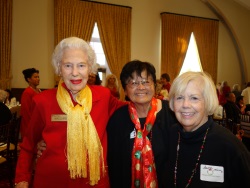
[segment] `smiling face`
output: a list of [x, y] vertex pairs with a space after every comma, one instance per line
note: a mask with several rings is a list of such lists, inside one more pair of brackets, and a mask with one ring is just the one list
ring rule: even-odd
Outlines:
[[62, 78], [66, 85], [69, 90], [74, 94], [78, 93], [81, 90], [86, 86], [88, 78], [89, 72], [89, 67], [87, 61], [87, 57], [86, 52], [85, 54], [83, 50], [80, 49], [75, 48], [71, 49], [66, 49], [63, 54], [60, 67], [60, 71]]
[[[153, 79], [152, 81], [152, 76], [148, 76], [148, 78], [145, 70], [141, 73], [141, 77], [137, 75], [135, 74], [137, 73], [133, 73], [133, 79], [128, 80], [125, 90], [125, 96], [126, 94], [135, 105], [148, 105], [151, 101], [151, 100], [155, 93], [155, 89]], [[132, 83], [138, 83], [139, 81], [139, 85], [135, 86], [137, 85], [132, 86]], [[144, 82], [145, 81], [149, 83], [143, 85], [142, 83]]]
[[205, 107], [205, 102], [202, 90], [200, 87], [202, 83], [197, 80], [193, 80], [188, 83], [186, 88], [180, 95], [176, 95], [174, 98], [173, 104], [174, 110], [176, 117], [186, 132], [191, 132], [197, 129], [205, 123], [208, 119], [208, 114]]

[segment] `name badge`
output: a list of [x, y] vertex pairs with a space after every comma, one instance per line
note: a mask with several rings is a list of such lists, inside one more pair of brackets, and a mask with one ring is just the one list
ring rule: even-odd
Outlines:
[[130, 134], [130, 139], [132, 139], [136, 137], [136, 130], [134, 129]]
[[58, 122], [67, 121], [67, 115], [65, 114], [52, 114], [51, 117], [51, 121], [54, 122]]
[[205, 165], [201, 164], [200, 169], [200, 180], [211, 182], [222, 182], [220, 183], [224, 182], [224, 167], [220, 166]]

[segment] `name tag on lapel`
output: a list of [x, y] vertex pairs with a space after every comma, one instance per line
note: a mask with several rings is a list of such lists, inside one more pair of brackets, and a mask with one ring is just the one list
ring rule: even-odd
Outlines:
[[51, 117], [51, 121], [54, 122], [58, 122], [67, 121], [67, 115], [65, 114], [52, 114]]

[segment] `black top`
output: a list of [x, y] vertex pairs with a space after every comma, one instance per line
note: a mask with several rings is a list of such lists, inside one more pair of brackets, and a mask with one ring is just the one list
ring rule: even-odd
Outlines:
[[[111, 188], [131, 188], [131, 167], [132, 159], [131, 157], [134, 141], [133, 131], [135, 130], [135, 126], [131, 120], [129, 114], [128, 110], [128, 106], [123, 106], [116, 111], [112, 116], [109, 121], [107, 128], [108, 134], [108, 165], [110, 180]], [[163, 188], [163, 181], [165, 181], [165, 177], [163, 175], [166, 170], [167, 146], [169, 127], [177, 122], [172, 111], [169, 109], [167, 101], [162, 101], [162, 108], [157, 114], [156, 119], [154, 125], [152, 129], [152, 138], [151, 136], [151, 131], [148, 136], [151, 140], [152, 147], [154, 155], [157, 174], [158, 184], [159, 182], [159, 188]], [[145, 122], [145, 117], [139, 120]]]
[[241, 112], [239, 108], [237, 107], [236, 103], [229, 101], [228, 101], [224, 104], [223, 108], [224, 108], [226, 113], [226, 117], [227, 119], [231, 119], [234, 123], [239, 123], [240, 121], [240, 116]]
[[[166, 176], [166, 180], [168, 188], [174, 188], [174, 169], [176, 161], [176, 151], [178, 139], [178, 130], [180, 133], [181, 137], [177, 169], [177, 188], [184, 188], [189, 180], [196, 163], [205, 133], [209, 126], [209, 129], [202, 154], [195, 174], [189, 187], [194, 188], [250, 188], [250, 154], [247, 149], [240, 140], [227, 129], [217, 124], [210, 117], [208, 122], [193, 132], [183, 132], [181, 124], [177, 124], [171, 128], [169, 145], [170, 145], [168, 168]], [[201, 173], [201, 164], [208, 166], [212, 166], [212, 173], [219, 169], [224, 168], [224, 172], [220, 171], [216, 171], [221, 174], [219, 176], [224, 178], [223, 182], [208, 181], [202, 180], [199, 178], [207, 176], [209, 180], [208, 174]]]
[[11, 120], [12, 116], [10, 109], [3, 103], [0, 103], [0, 125], [4, 125], [6, 124]]

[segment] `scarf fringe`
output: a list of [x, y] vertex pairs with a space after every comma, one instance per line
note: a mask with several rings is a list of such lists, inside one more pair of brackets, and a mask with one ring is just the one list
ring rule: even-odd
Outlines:
[[67, 149], [68, 169], [70, 172], [70, 176], [72, 179], [79, 178], [87, 178], [89, 175], [89, 184], [93, 185], [97, 184], [100, 179], [101, 175], [105, 174], [105, 169], [103, 155], [103, 149], [99, 137], [92, 119], [90, 115], [90, 112], [92, 108], [92, 95], [91, 91], [88, 86], [79, 92], [76, 98], [78, 103], [75, 107], [72, 102], [68, 92], [62, 85], [62, 81], [58, 84], [57, 99], [58, 103], [61, 109], [67, 116]]

